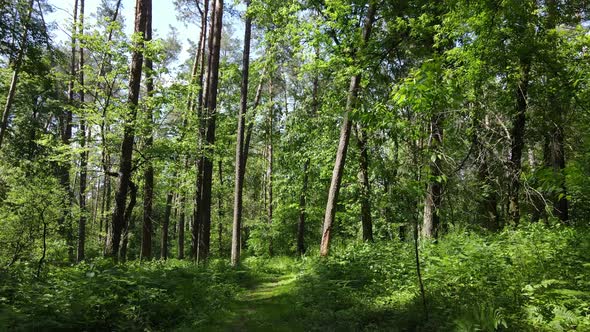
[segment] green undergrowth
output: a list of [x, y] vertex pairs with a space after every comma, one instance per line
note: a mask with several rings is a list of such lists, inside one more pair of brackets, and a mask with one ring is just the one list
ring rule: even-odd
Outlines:
[[209, 324], [211, 318], [233, 299], [238, 290], [243, 275], [221, 261], [213, 261], [205, 268], [189, 262], [170, 260], [163, 262], [131, 262], [115, 266], [110, 261], [100, 260], [67, 268], [51, 268], [42, 278], [35, 278], [29, 266], [20, 266], [3, 273], [0, 283], [0, 325], [9, 330], [22, 331], [40, 330], [45, 331], [104, 331], [108, 330], [123, 331], [163, 331], [173, 329], [191, 329]]
[[426, 308], [421, 304], [412, 243], [398, 242], [358, 243], [333, 247], [329, 258], [320, 259], [315, 251], [300, 259], [288, 257], [247, 257], [239, 269], [232, 269], [224, 260], [213, 260], [205, 267], [177, 260], [142, 263], [131, 262], [115, 266], [104, 259], [73, 267], [51, 267], [39, 278], [33, 278], [35, 267], [23, 265], [14, 267], [0, 276], [0, 325], [8, 330], [79, 331], [191, 331], [195, 330], [218, 331], [590, 331], [590, 232], [585, 228], [551, 227], [538, 224], [490, 234], [454, 230], [437, 243], [421, 242], [420, 247], [423, 280], [426, 293]]
[[358, 244], [335, 248], [327, 260], [307, 258], [304, 272], [297, 281], [298, 310], [310, 323], [307, 330], [351, 331], [376, 330], [401, 331], [590, 331], [590, 232], [586, 229], [575, 229], [563, 227], [549, 227], [538, 224], [515, 229], [508, 229], [498, 234], [479, 235], [471, 232], [453, 231], [438, 242], [420, 244], [423, 280], [426, 293], [426, 311], [422, 303], [416, 275], [414, 253], [411, 243], [392, 243]]

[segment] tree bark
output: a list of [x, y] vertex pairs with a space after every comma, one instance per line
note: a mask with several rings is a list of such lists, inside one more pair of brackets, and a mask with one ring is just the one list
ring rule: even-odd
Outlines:
[[[72, 29], [71, 48], [70, 75], [68, 85], [68, 107], [65, 108], [63, 122], [61, 126], [61, 136], [62, 144], [69, 146], [72, 136], [72, 112], [71, 108], [74, 107], [74, 82], [76, 79], [76, 67], [77, 63], [76, 54], [76, 38], [77, 28], [78, 6], [78, 0], [74, 1], [74, 8]], [[63, 206], [60, 216], [57, 222], [59, 233], [65, 238], [68, 249], [68, 254], [70, 261], [73, 261], [73, 232], [71, 225], [68, 221], [68, 216], [70, 213], [74, 195], [70, 182], [70, 169], [71, 167], [69, 158], [60, 168], [60, 184], [66, 194], [62, 202]]]
[[45, 220], [43, 216], [44, 212], [44, 209], [41, 213], [41, 220], [43, 225], [42, 242], [42, 255], [38, 263], [36, 274], [36, 277], [39, 278], [43, 265], [45, 261], [47, 249], [47, 234], [48, 224]]
[[[121, 146], [121, 153], [119, 171], [119, 181], [115, 199], [115, 207], [113, 212], [112, 225], [112, 238], [111, 245], [107, 252], [107, 256], [111, 257], [118, 262], [118, 254], [120, 246], [121, 234], [125, 224], [125, 205], [127, 197], [127, 193], [131, 179], [132, 171], [132, 154], [135, 135], [134, 126], [139, 98], [141, 76], [143, 61], [143, 54], [141, 48], [144, 43], [140, 41], [136, 49], [132, 54], [132, 59], [130, 69], [129, 92], [127, 104], [129, 109], [125, 119], [123, 140]], [[146, 19], [145, 10], [145, 0], [136, 0], [136, 9], [135, 26], [134, 31], [138, 34], [144, 32]]]
[[[565, 156], [564, 129], [560, 122], [556, 123], [552, 134], [551, 151], [551, 159], [554, 178], [557, 179], [561, 191], [553, 196], [553, 212], [562, 222], [567, 223], [569, 219], [569, 206], [567, 198], [567, 190], [564, 171], [566, 163]], [[555, 115], [561, 118], [562, 114], [558, 108]]]
[[169, 226], [171, 214], [172, 207], [173, 193], [169, 191], [167, 195], [166, 204], [164, 218], [162, 225], [161, 249], [160, 255], [162, 259], [166, 260], [168, 257], [168, 250]]
[[274, 113], [273, 111], [274, 107], [272, 86], [273, 88], [272, 79], [269, 85], [269, 95], [270, 103], [267, 120], [268, 121], [267, 140], [268, 144], [267, 149], [267, 168], [266, 175], [267, 181], [266, 183], [268, 196], [267, 217], [269, 229], [269, 255], [272, 256], [273, 254], [273, 246], [272, 242], [273, 234], [272, 230], [273, 214], [273, 141]]
[[[299, 256], [304, 255], [306, 250], [305, 245], [305, 225], [306, 217], [307, 195], [309, 176], [309, 169], [311, 161], [311, 157], [307, 157], [304, 164], [303, 171], [303, 184], [299, 201], [299, 214], [297, 232], [297, 251]], [[314, 117], [317, 113], [319, 105], [318, 99], [319, 83], [319, 74], [316, 74], [313, 80], [312, 89], [312, 97], [310, 117]], [[316, 61], [319, 57], [319, 47], [316, 47]]]
[[303, 171], [303, 184], [300, 196], [299, 203], [299, 215], [297, 231], [297, 251], [299, 256], [304, 255], [306, 250], [305, 245], [305, 222], [306, 216], [307, 196], [306, 198], [308, 188], [309, 176], [309, 172], [310, 158], [307, 158], [304, 164]]
[[[154, 171], [150, 155], [150, 150], [153, 144], [153, 113], [151, 107], [147, 105], [146, 110], [146, 116], [148, 123], [148, 131], [145, 145], [148, 155], [146, 162], [146, 167], [144, 171], [144, 190], [143, 213], [142, 241], [141, 248], [141, 259], [151, 259], [152, 255], [153, 211], [154, 179]], [[146, 76], [146, 90], [148, 98], [153, 96], [154, 89], [153, 68], [153, 60], [149, 57], [145, 57]], [[145, 36], [145, 41], [148, 42], [152, 40], [152, 0], [144, 0], [146, 9]], [[165, 241], [163, 236], [162, 241]], [[167, 233], [167, 225], [166, 230]]]
[[[200, 64], [198, 79], [199, 87], [197, 111], [197, 117], [199, 120], [199, 124], [197, 156], [195, 164], [196, 172], [196, 186], [193, 215], [191, 226], [191, 257], [196, 261], [198, 257], [199, 245], [199, 241], [201, 230], [201, 205], [203, 174], [203, 146], [205, 139], [207, 120], [206, 122], [204, 106], [208, 91], [208, 83], [205, 79], [205, 61], [207, 58], [207, 71], [210, 72], [210, 58], [213, 34], [213, 26], [215, 22], [214, 16], [215, 14], [215, 8], [211, 7], [211, 19], [210, 32], [207, 36], [207, 17], [209, 10], [209, 0], [205, 0], [204, 9], [201, 22], [201, 32], [199, 46], [197, 56], [197, 60]], [[205, 53], [206, 43], [208, 46], [209, 54]]]
[[482, 152], [484, 154], [484, 159], [479, 167], [478, 172], [479, 180], [487, 187], [483, 194], [484, 196], [480, 203], [480, 209], [482, 217], [484, 221], [484, 227], [491, 231], [495, 231], [499, 229], [499, 215], [497, 209], [498, 199], [496, 189], [492, 186], [494, 185], [489, 168], [489, 157], [487, 156], [488, 152]]
[[[111, 157], [107, 147], [106, 132], [110, 129], [107, 120], [108, 110], [113, 92], [114, 84], [114, 78], [113, 81], [110, 85], [105, 79], [106, 91], [106, 100], [102, 108], [102, 119], [100, 127], [101, 147], [101, 163], [105, 178], [105, 185], [107, 186], [106, 203], [105, 209], [106, 213], [103, 213], [104, 225], [104, 232], [105, 232], [103, 253], [106, 256], [112, 242], [112, 223], [108, 222], [109, 218], [108, 213], [111, 209], [110, 205], [111, 203], [110, 197], [112, 189], [110, 181], [111, 171]], [[108, 54], [103, 57], [99, 70], [99, 76], [105, 77], [106, 73], [105, 69], [106, 63], [110, 62], [111, 58], [111, 54]], [[113, 22], [117, 21], [121, 4], [121, 0], [118, 0], [115, 6], [113, 16], [111, 20]], [[108, 29], [108, 34], [106, 42], [109, 43], [112, 39], [114, 29]], [[96, 89], [100, 89], [100, 85], [97, 84]]]
[[369, 165], [366, 137], [366, 133], [362, 127], [359, 124], [356, 129], [357, 138], [357, 142], [360, 154], [359, 155], [359, 178], [361, 193], [360, 197], [361, 205], [361, 215], [362, 233], [363, 241], [373, 242], [373, 230], [371, 214], [370, 193], [370, 186], [368, 169]]
[[[223, 230], [223, 219], [224, 215], [222, 199], [223, 195], [221, 190], [219, 190], [217, 200], [218, 198], [218, 243], [219, 257], [223, 257], [223, 246], [222, 242]], [[220, 158], [218, 161], [218, 171], [219, 181], [220, 187], [223, 187], [223, 174], [222, 161]]]
[[122, 261], [127, 261], [127, 253], [129, 237], [130, 231], [134, 228], [133, 210], [136, 204], [137, 194], [138, 187], [134, 183], [130, 181], [129, 184], [130, 185], [129, 192], [130, 199], [125, 211], [124, 216], [124, 221], [123, 238], [120, 251], [120, 257]]
[[249, 0], [246, 0], [245, 27], [242, 67], [241, 96], [240, 107], [238, 115], [238, 122], [236, 144], [235, 167], [234, 205], [233, 218], [231, 252], [231, 262], [232, 266], [238, 266], [240, 259], [240, 243], [242, 215], [242, 209], [243, 199], [242, 195], [243, 191], [244, 172], [242, 168], [245, 166], [242, 162], [244, 158], [244, 142], [245, 118], [247, 111], [248, 88], [249, 74], [249, 65], [250, 45], [252, 18], [247, 12], [250, 2]]
[[199, 236], [197, 258], [197, 262], [204, 262], [208, 259], [210, 247], [211, 213], [212, 192], [213, 152], [213, 146], [215, 142], [218, 85], [219, 77], [220, 47], [222, 27], [223, 4], [223, 0], [216, 0], [214, 5], [213, 28], [210, 48], [210, 53], [207, 90], [206, 109], [208, 117], [207, 122], [206, 140], [204, 148], [203, 163], [203, 172], [202, 191], [200, 203], [200, 208], [199, 221], [201, 228], [201, 233]]
[[431, 160], [429, 165], [430, 173], [430, 178], [427, 185], [426, 195], [424, 203], [424, 209], [422, 231], [422, 235], [427, 238], [433, 238], [437, 239], [440, 231], [440, 217], [439, 212], [442, 196], [442, 172], [439, 155], [442, 144], [443, 136], [442, 115], [436, 114], [432, 116], [430, 123], [430, 137], [428, 142], [430, 149], [434, 156]]
[[104, 240], [103, 253], [106, 257], [108, 248], [110, 248], [110, 244], [112, 243], [112, 223], [109, 222], [109, 212], [111, 209], [111, 199], [112, 187], [109, 175], [104, 175], [106, 176], [105, 181], [106, 191], [105, 202], [106, 200], [105, 207], [105, 212], [103, 217], [104, 223], [104, 229], [105, 235]]
[[180, 203], [179, 207], [180, 211], [178, 219], [178, 259], [184, 259], [184, 249], [185, 227], [185, 210], [186, 198], [185, 193], [181, 193]]
[[[87, 141], [86, 136], [86, 122], [85, 113], [80, 116], [80, 146], [82, 151], [80, 155], [80, 176], [79, 199], [80, 214], [78, 230], [77, 262], [81, 262], [85, 257], [85, 249], [86, 227], [87, 216], [86, 199], [88, 151], [87, 152], [86, 145]], [[80, 43], [79, 52], [79, 78], [80, 90], [79, 94], [80, 102], [80, 107], [84, 110], [85, 95], [84, 86], [84, 49], [82, 43]], [[79, 26], [80, 30], [79, 34], [83, 36], [84, 30], [84, 0], [80, 0]]]
[[[242, 170], [244, 174], [245, 174], [249, 152], [250, 144], [253, 131], [254, 121], [250, 121], [247, 128], [244, 141], [243, 155], [242, 164], [243, 162]], [[263, 78], [262, 76], [257, 88], [254, 102], [252, 106], [252, 109], [254, 112], [250, 118], [254, 118], [256, 114], [256, 110], [260, 102], [262, 93], [263, 83]]]
[[[324, 257], [328, 255], [332, 229], [335, 217], [339, 192], [345, 164], [346, 154], [349, 142], [352, 123], [349, 117], [350, 112], [356, 107], [357, 100], [361, 78], [361, 74], [359, 73], [352, 76], [350, 83], [345, 111], [341, 128], [339, 143], [334, 167], [329, 191], [323, 226], [320, 250], [320, 255]], [[362, 43], [366, 44], [369, 40], [376, 10], [374, 1], [370, 1], [368, 11], [365, 18]]]
[[[564, 171], [566, 163], [565, 154], [565, 136], [564, 132], [565, 116], [567, 110], [563, 107], [568, 104], [561, 99], [555, 92], [550, 93], [551, 109], [550, 113], [551, 129], [548, 134], [550, 135], [550, 161], [554, 176], [558, 183], [557, 184], [561, 191], [553, 195], [552, 199], [553, 203], [553, 213], [564, 223], [568, 222], [569, 218], [569, 206], [567, 198], [567, 190]], [[559, 8], [557, 0], [548, 0], [547, 3], [548, 10], [547, 21], [549, 29], [556, 29], [559, 15]], [[550, 71], [550, 78], [556, 78], [563, 69], [559, 63]], [[558, 42], [552, 37], [551, 42], [555, 44], [556, 50], [558, 47]]]
[[512, 142], [511, 143], [511, 152], [508, 164], [509, 168], [509, 213], [510, 219], [513, 224], [518, 224], [520, 219], [520, 211], [519, 196], [521, 184], [520, 181], [522, 152], [524, 147], [524, 140], [528, 92], [530, 65], [530, 60], [527, 56], [520, 59], [520, 75], [516, 91], [516, 114], [513, 120], [513, 125], [511, 133]]

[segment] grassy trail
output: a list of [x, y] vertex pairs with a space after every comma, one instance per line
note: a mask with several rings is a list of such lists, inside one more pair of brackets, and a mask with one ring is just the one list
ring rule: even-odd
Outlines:
[[293, 316], [293, 308], [296, 298], [292, 292], [294, 287], [296, 276], [292, 273], [286, 273], [284, 274], [268, 274], [261, 276], [254, 277], [249, 283], [248, 287], [242, 292], [230, 306], [230, 313], [223, 318], [212, 330], [219, 331], [303, 331], [302, 322]]

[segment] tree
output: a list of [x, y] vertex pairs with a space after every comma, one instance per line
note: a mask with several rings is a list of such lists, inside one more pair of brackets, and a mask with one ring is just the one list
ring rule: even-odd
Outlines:
[[0, 127], [0, 149], [2, 146], [3, 140], [8, 124], [10, 114], [16, 92], [17, 84], [23, 59], [26, 53], [29, 29], [29, 25], [32, 17], [34, 0], [31, 0], [28, 7], [26, 18], [22, 21], [24, 26], [19, 49], [16, 58], [12, 64], [13, 72], [8, 94], [2, 116]]
[[132, 171], [132, 159], [135, 131], [133, 124], [136, 118], [138, 103], [143, 60], [143, 54], [141, 48], [143, 44], [142, 34], [145, 28], [146, 22], [146, 0], [136, 0], [135, 25], [134, 32], [137, 38], [135, 48], [132, 53], [132, 58], [130, 68], [129, 91], [127, 103], [128, 108], [128, 112], [124, 121], [124, 133], [121, 148], [119, 171], [119, 181], [115, 199], [115, 205], [112, 220], [112, 240], [107, 251], [107, 256], [111, 257], [116, 261], [118, 260], [121, 236], [125, 223], [125, 216], [127, 193], [130, 186]]
[[[87, 144], [87, 135], [89, 139], [91, 136], [89, 127], [87, 132], [86, 119], [86, 115], [82, 114], [80, 118], [79, 133], [80, 131], [80, 146], [82, 150], [80, 157], [80, 180], [79, 197], [80, 215], [78, 229], [78, 240], [77, 261], [80, 262], [85, 259], [86, 224], [87, 218], [86, 196], [88, 156]], [[79, 95], [81, 108], [84, 110], [85, 101], [84, 72], [84, 48], [82, 43], [80, 43], [79, 54], [79, 78], [80, 90]], [[79, 18], [80, 36], [83, 36], [84, 30], [84, 0], [80, 0], [80, 16]]]
[[[152, 255], [153, 211], [154, 181], [154, 169], [149, 156], [144, 173], [144, 195], [142, 236], [141, 259], [150, 259]], [[146, 80], [146, 90], [148, 98], [153, 96], [154, 92], [153, 67], [153, 59], [149, 56], [145, 58]], [[144, 41], [148, 43], [152, 40], [152, 5], [151, 0], [145, 0], [145, 7], [146, 17], [144, 35]], [[153, 126], [153, 118], [151, 105], [146, 105], [146, 115], [148, 126], [149, 127], [145, 144], [145, 148], [149, 153], [153, 143], [153, 131], [151, 127]]]
[[[339, 192], [342, 179], [346, 156], [352, 125], [350, 118], [350, 114], [357, 105], [357, 99], [359, 92], [361, 77], [361, 73], [355, 73], [351, 78], [345, 110], [342, 122], [339, 143], [328, 196], [327, 206], [326, 206], [320, 251], [321, 256], [328, 256], [331, 233], [335, 218]], [[363, 45], [367, 43], [370, 37], [377, 4], [373, 1], [369, 1], [369, 6], [365, 18], [361, 44], [357, 49], [362, 49]]]
[[[238, 121], [236, 145], [235, 168], [234, 208], [233, 215], [232, 241], [231, 248], [231, 265], [236, 266], [239, 264], [240, 258], [242, 206], [243, 200], [242, 196], [244, 176], [244, 170], [242, 169], [245, 165], [242, 163], [244, 151], [245, 116], [248, 108], [247, 104], [248, 94], [249, 65], [250, 57], [250, 46], [252, 18], [248, 13], [246, 8], [245, 18], [244, 40], [241, 89], [241, 94], [240, 109], [238, 113]], [[251, 1], [246, 0], [246, 7], [247, 9]]]
[[215, 0], [213, 7], [211, 39], [209, 47], [209, 52], [210, 56], [209, 61], [207, 77], [207, 91], [205, 101], [205, 107], [207, 119], [202, 171], [203, 176], [202, 183], [201, 196], [199, 201], [197, 217], [200, 224], [197, 259], [199, 261], [206, 261], [208, 257], [210, 245], [212, 186], [213, 158], [212, 151], [215, 138], [218, 87], [219, 79], [220, 46], [221, 38], [223, 8], [223, 0]]

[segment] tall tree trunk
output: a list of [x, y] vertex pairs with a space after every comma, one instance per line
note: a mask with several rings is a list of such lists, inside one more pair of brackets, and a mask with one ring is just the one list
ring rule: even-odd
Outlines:
[[[309, 169], [311, 161], [311, 157], [307, 157], [304, 164], [303, 171], [303, 183], [299, 201], [299, 214], [297, 232], [297, 251], [299, 256], [302, 256], [306, 252], [305, 243], [305, 225], [306, 217], [307, 195], [309, 176]], [[319, 82], [319, 74], [316, 74], [313, 80], [312, 91], [312, 97], [310, 117], [314, 117], [317, 113], [319, 104], [318, 100]], [[319, 47], [316, 47], [316, 61], [319, 57]]]
[[[57, 222], [59, 232], [65, 239], [68, 250], [68, 254], [70, 261], [74, 261], [73, 246], [73, 232], [71, 224], [68, 220], [68, 216], [70, 213], [74, 195], [70, 182], [70, 162], [69, 158], [60, 168], [60, 184], [66, 194], [62, 202], [63, 206], [60, 217]], [[74, 82], [76, 79], [76, 66], [77, 68], [76, 49], [77, 19], [78, 15], [78, 0], [74, 1], [74, 8], [72, 29], [71, 48], [70, 75], [68, 85], [68, 105], [71, 107], [66, 107], [64, 111], [64, 117], [62, 125], [62, 133], [61, 137], [63, 145], [69, 146], [72, 136], [72, 113], [71, 109], [74, 105]]]
[[[206, 127], [205, 109], [204, 111], [205, 100], [207, 96], [208, 84], [205, 80], [205, 61], [208, 65], [206, 70], [210, 72], [210, 58], [213, 34], [215, 8], [211, 7], [211, 18], [210, 33], [207, 35], [207, 17], [209, 10], [209, 0], [205, 0], [203, 13], [202, 13], [200, 42], [197, 55], [197, 60], [200, 64], [198, 79], [199, 87], [197, 111], [197, 117], [199, 121], [199, 128], [197, 146], [197, 156], [195, 164], [196, 172], [196, 187], [192, 220], [191, 225], [191, 257], [196, 261], [198, 255], [200, 232], [201, 224], [200, 224], [202, 209], [201, 203], [203, 175], [203, 147], [205, 139]], [[208, 45], [209, 55], [204, 51]]]
[[[98, 178], [95, 178], [95, 186], [93, 186], [92, 191], [90, 195], [93, 199], [92, 208], [92, 229], [96, 226], [99, 213], [99, 207], [101, 200], [100, 180], [99, 176]], [[92, 140], [91, 139], [91, 130], [89, 130], [88, 141]]]
[[[557, 186], [561, 190], [552, 196], [553, 206], [553, 213], [563, 222], [567, 222], [569, 218], [569, 206], [567, 198], [567, 191], [564, 171], [566, 163], [565, 154], [565, 136], [564, 132], [565, 116], [567, 112], [566, 106], [568, 102], [561, 99], [557, 92], [550, 92], [551, 109], [550, 112], [551, 128], [548, 133], [550, 136], [550, 161], [554, 176], [557, 181]], [[547, 24], [549, 29], [556, 29], [559, 15], [559, 8], [557, 0], [546, 0], [548, 9]], [[564, 72], [561, 64], [557, 63], [551, 69], [550, 78], [557, 78], [560, 72]], [[558, 50], [558, 42], [553, 35], [551, 41]]]
[[[141, 50], [143, 43], [141, 40], [132, 54], [132, 59], [130, 69], [129, 92], [127, 104], [129, 109], [125, 119], [123, 140], [121, 146], [121, 153], [119, 171], [119, 181], [115, 199], [115, 207], [113, 212], [112, 225], [112, 238], [111, 245], [106, 254], [118, 262], [118, 254], [120, 246], [121, 234], [125, 224], [125, 205], [127, 197], [127, 193], [131, 179], [132, 173], [132, 156], [134, 139], [135, 137], [134, 126], [139, 98], [141, 76], [143, 61], [143, 54]], [[144, 31], [146, 18], [145, 11], [145, 0], [136, 0], [135, 33], [138, 34]]]
[[478, 179], [482, 186], [483, 186], [480, 200], [479, 201], [479, 215], [484, 222], [483, 226], [489, 230], [494, 231], [498, 230], [500, 226], [500, 218], [497, 207], [498, 203], [498, 196], [494, 182], [494, 178], [489, 166], [494, 157], [484, 143], [478, 133], [489, 131], [489, 120], [487, 115], [484, 120], [484, 127], [477, 123], [475, 125], [475, 130], [473, 142], [481, 159], [477, 167], [477, 173]]
[[[343, 174], [347, 150], [349, 142], [352, 123], [348, 116], [356, 106], [359, 90], [361, 78], [361, 74], [359, 73], [351, 77], [346, 107], [341, 128], [339, 143], [329, 191], [323, 226], [320, 250], [320, 255], [324, 257], [328, 255], [332, 229], [336, 213], [339, 192]], [[363, 33], [363, 44], [367, 43], [370, 37], [372, 26], [374, 19], [376, 7], [374, 1], [370, 1], [368, 11], [365, 19]]]
[[[219, 257], [223, 257], [223, 246], [222, 242], [223, 230], [223, 220], [224, 214], [223, 207], [223, 203], [222, 199], [223, 195], [221, 190], [219, 190], [217, 200], [218, 198], [218, 243]], [[223, 189], [223, 174], [222, 161], [220, 158], [218, 161], [218, 168], [219, 184]]]
[[186, 193], [181, 193], [179, 208], [178, 227], [178, 259], [184, 259], [184, 251], [185, 225]]
[[267, 181], [266, 183], [268, 196], [267, 217], [269, 229], [269, 255], [272, 256], [273, 254], [273, 246], [272, 242], [273, 234], [272, 230], [273, 214], [273, 142], [274, 112], [273, 93], [272, 89], [273, 85], [271, 79], [269, 86], [269, 95], [270, 103], [267, 120], [268, 121], [267, 140], [268, 144], [267, 149], [267, 168], [266, 175]]
[[107, 251], [110, 246], [112, 242], [112, 223], [109, 222], [109, 212], [111, 208], [111, 198], [112, 188], [110, 178], [107, 174], [105, 179], [106, 191], [106, 195], [104, 199], [106, 200], [105, 207], [105, 212], [103, 217], [104, 223], [104, 231], [105, 235], [104, 240], [103, 252], [106, 257]]
[[[98, 242], [101, 243], [103, 238], [102, 235], [103, 225], [105, 221], [106, 205], [106, 201], [109, 199], [106, 194], [107, 190], [106, 185], [107, 187], [107, 183], [108, 175], [105, 175], [104, 178], [102, 186], [102, 200], [100, 204], [99, 221], [99, 225]], [[97, 180], [100, 181], [100, 178]]]
[[[107, 183], [107, 195], [104, 218], [104, 230], [105, 234], [103, 251], [105, 256], [107, 256], [108, 251], [111, 246], [113, 233], [112, 230], [112, 223], [108, 222], [109, 216], [109, 211], [111, 211], [111, 200], [110, 200], [112, 188], [110, 180], [110, 176], [116, 175], [111, 170], [111, 157], [107, 147], [106, 132], [110, 129], [107, 121], [108, 111], [113, 93], [116, 78], [114, 78], [110, 85], [105, 78], [106, 100], [102, 108], [102, 119], [100, 128], [101, 146], [101, 162], [103, 171], [105, 175], [105, 183]], [[103, 57], [99, 71], [99, 76], [104, 78], [106, 76], [106, 72], [105, 68], [107, 63], [111, 60], [111, 54], [107, 54]], [[121, 0], [118, 0], [115, 6], [114, 12], [111, 21], [113, 22], [117, 21], [121, 5]], [[114, 29], [109, 29], [106, 43], [109, 43], [112, 39]], [[99, 89], [98, 83], [95, 89]]]
[[[149, 155], [153, 144], [153, 113], [151, 107], [146, 106], [146, 116], [148, 123], [148, 131], [145, 144], [145, 148], [148, 152], [147, 164], [144, 173], [144, 193], [142, 239], [141, 250], [141, 259], [151, 259], [152, 255], [153, 211], [154, 171], [151, 159]], [[147, 98], [152, 97], [154, 90], [153, 67], [153, 60], [149, 57], [145, 57], [146, 76], [146, 86]], [[144, 0], [146, 9], [145, 41], [150, 42], [152, 38], [152, 0]]]
[[303, 184], [302, 189], [300, 194], [299, 205], [299, 215], [297, 233], [297, 251], [299, 256], [302, 256], [306, 252], [305, 245], [305, 220], [306, 216], [307, 194], [309, 178], [309, 174], [310, 158], [307, 158], [304, 164], [303, 171]]
[[200, 203], [200, 210], [199, 221], [201, 228], [201, 232], [198, 243], [198, 253], [197, 262], [206, 261], [209, 255], [210, 243], [212, 189], [213, 155], [213, 146], [215, 142], [217, 103], [221, 38], [222, 26], [223, 4], [223, 0], [216, 0], [214, 8], [212, 39], [211, 39], [208, 77], [206, 107], [208, 117], [207, 122], [206, 142], [204, 148], [202, 192]]
[[169, 226], [171, 214], [172, 205], [173, 197], [173, 192], [168, 192], [167, 196], [166, 203], [164, 218], [162, 225], [161, 249], [160, 257], [165, 260], [168, 258], [168, 240]]
[[[78, 237], [77, 258], [77, 262], [81, 262], [85, 257], [85, 249], [86, 227], [87, 215], [86, 200], [87, 174], [88, 152], [86, 148], [87, 139], [86, 138], [86, 118], [84, 112], [80, 116], [80, 146], [82, 151], [80, 155], [80, 176], [79, 199], [80, 215], [78, 227]], [[79, 53], [79, 78], [80, 90], [79, 94], [80, 102], [80, 107], [84, 110], [85, 106], [84, 75], [84, 51], [83, 44], [80, 42]], [[82, 36], [84, 32], [84, 0], [80, 0], [79, 26], [80, 30], [79, 34]]]
[[134, 227], [133, 210], [136, 204], [137, 194], [138, 187], [134, 183], [130, 181], [129, 184], [130, 185], [129, 192], [130, 199], [127, 207], [124, 213], [124, 222], [123, 237], [121, 246], [120, 251], [120, 258], [123, 262], [127, 260], [127, 254], [129, 238], [129, 233]]
[[509, 213], [510, 219], [513, 224], [518, 224], [520, 217], [520, 211], [519, 196], [521, 184], [520, 181], [522, 155], [524, 147], [524, 139], [528, 92], [530, 65], [530, 60], [527, 56], [520, 59], [520, 75], [516, 91], [516, 114], [513, 120], [513, 124], [511, 132], [511, 151], [509, 163]]
[[480, 202], [480, 213], [484, 222], [484, 227], [491, 231], [495, 231], [499, 229], [499, 215], [497, 209], [497, 201], [498, 203], [497, 193], [494, 187], [492, 176], [489, 169], [489, 158], [487, 151], [482, 151], [484, 159], [478, 168], [478, 175], [479, 179], [486, 187], [483, 193], [484, 196]]
[[240, 259], [240, 244], [242, 213], [244, 172], [242, 168], [246, 165], [242, 163], [244, 151], [244, 144], [245, 118], [247, 111], [248, 90], [250, 45], [252, 18], [247, 12], [250, 2], [249, 0], [246, 0], [246, 7], [245, 28], [243, 54], [240, 109], [238, 115], [238, 122], [236, 144], [235, 169], [234, 203], [233, 218], [231, 253], [231, 262], [232, 266], [238, 266]]
[[[254, 121], [250, 121], [247, 128], [244, 141], [243, 155], [242, 164], [243, 162], [242, 169], [243, 173], [245, 174], [249, 152], [250, 144], [253, 131]], [[256, 111], [261, 99], [263, 84], [263, 78], [262, 76], [257, 88], [254, 102], [251, 108], [254, 111]], [[257, 112], [254, 112], [250, 118], [254, 118]], [[262, 75], [264, 77], [264, 71]]]
[[356, 129], [358, 148], [359, 146], [359, 179], [361, 191], [360, 199], [361, 201], [361, 215], [362, 233], [363, 241], [373, 242], [373, 230], [371, 214], [370, 193], [370, 186], [368, 168], [369, 164], [366, 137], [367, 136], [363, 128], [359, 124]]
[[439, 156], [443, 139], [442, 114], [436, 114], [432, 116], [430, 123], [430, 135], [428, 144], [430, 149], [434, 156], [431, 160], [429, 165], [430, 173], [430, 178], [427, 185], [425, 201], [424, 202], [424, 209], [422, 231], [422, 235], [427, 238], [438, 238], [440, 227], [440, 217], [439, 212], [442, 196], [442, 187], [441, 178], [442, 174], [441, 163]]
[[[553, 196], [553, 213], [563, 222], [568, 222], [569, 218], [569, 209], [567, 197], [567, 191], [564, 172], [566, 160], [565, 159], [564, 129], [559, 120], [558, 121], [560, 122], [556, 123], [552, 134], [551, 151], [551, 159], [554, 178], [558, 180], [558, 185], [561, 190]], [[562, 113], [558, 107], [555, 115], [562, 118]]]
[[29, 4], [27, 16], [26, 20], [23, 20], [24, 30], [21, 38], [20, 47], [16, 58], [13, 64], [13, 73], [2, 117], [2, 121], [0, 124], [0, 149], [2, 146], [4, 136], [5, 137], [11, 110], [16, 92], [17, 85], [21, 67], [27, 46], [27, 37], [33, 10], [34, 0], [31, 0]]

